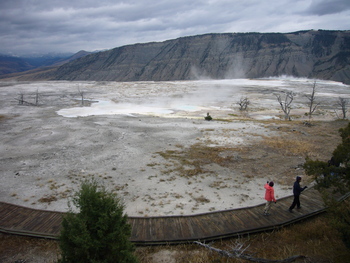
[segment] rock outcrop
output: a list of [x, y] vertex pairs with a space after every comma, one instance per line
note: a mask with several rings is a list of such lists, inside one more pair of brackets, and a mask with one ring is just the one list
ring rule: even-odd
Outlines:
[[162, 42], [156, 42], [123, 46], [106, 51], [89, 55], [65, 64], [50, 71], [36, 75], [36, 79], [64, 80], [127, 81], [152, 81], [185, 80], [204, 78], [220, 79], [227, 78], [256, 78], [285, 75], [334, 80], [350, 84], [350, 31], [339, 31], [312, 30], [289, 33], [235, 33], [209, 34], [179, 38]]

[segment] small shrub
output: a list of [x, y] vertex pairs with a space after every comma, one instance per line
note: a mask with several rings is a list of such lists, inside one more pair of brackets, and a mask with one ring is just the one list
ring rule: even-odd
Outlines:
[[209, 121], [213, 119], [212, 118], [209, 114], [208, 112], [207, 115], [205, 118], [205, 120]]

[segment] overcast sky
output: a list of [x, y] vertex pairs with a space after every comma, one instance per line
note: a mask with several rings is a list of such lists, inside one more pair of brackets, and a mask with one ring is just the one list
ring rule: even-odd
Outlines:
[[0, 0], [0, 53], [14, 55], [71, 52], [75, 53], [81, 50], [91, 51], [109, 49], [129, 44], [168, 40], [180, 37], [209, 33], [244, 32], [291, 32], [312, 29], [343, 30], [350, 30], [350, 0], [129, 0], [125, 1], [113, 0]]

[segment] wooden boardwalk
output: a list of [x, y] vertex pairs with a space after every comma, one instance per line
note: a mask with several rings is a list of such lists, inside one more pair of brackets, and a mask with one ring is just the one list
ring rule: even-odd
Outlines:
[[[325, 206], [321, 196], [315, 189], [307, 189], [302, 193], [301, 200], [302, 209], [294, 209], [294, 213], [290, 213], [288, 209], [293, 199], [292, 195], [278, 200], [277, 204], [272, 206], [270, 216], [264, 216], [263, 213], [264, 204], [238, 209], [227, 210], [195, 215], [181, 216], [139, 217], [129, 217], [129, 222], [132, 227], [131, 241], [137, 244], [151, 245], [152, 244], [162, 244], [181, 243], [199, 240], [206, 241], [275, 229], [301, 220], [315, 215], [325, 211]], [[6, 203], [0, 202], [0, 232], [30, 236], [57, 239], [60, 232], [63, 213], [33, 209]], [[346, 196], [338, 196], [338, 200], [348, 197]]]

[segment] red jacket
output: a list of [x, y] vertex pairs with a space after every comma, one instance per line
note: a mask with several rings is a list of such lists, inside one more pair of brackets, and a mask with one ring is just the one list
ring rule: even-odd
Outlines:
[[265, 196], [265, 200], [269, 201], [273, 201], [276, 202], [276, 200], [274, 196], [274, 188], [268, 185], [270, 184], [266, 183], [264, 187], [266, 189]]

